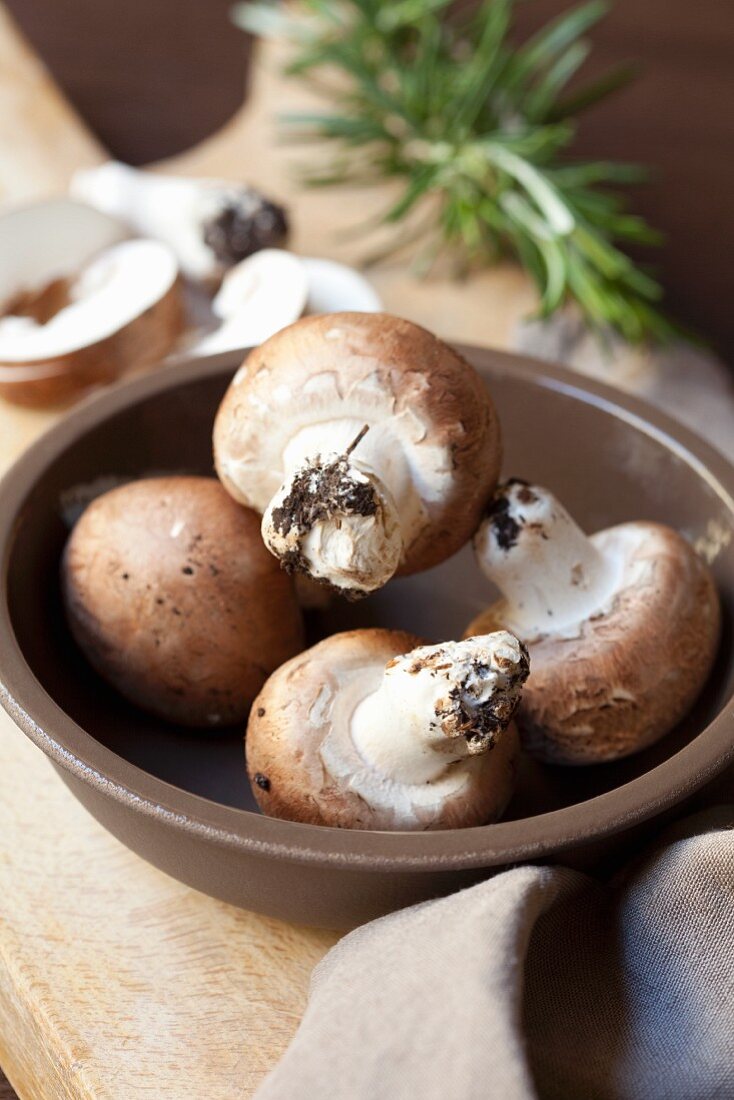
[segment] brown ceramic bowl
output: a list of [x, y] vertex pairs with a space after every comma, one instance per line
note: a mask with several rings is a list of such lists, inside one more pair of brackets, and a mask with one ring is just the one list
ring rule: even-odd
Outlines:
[[[31, 739], [47, 753], [79, 800], [124, 843], [180, 880], [237, 905], [298, 921], [331, 926], [350, 925], [411, 902], [462, 887], [511, 862], [543, 859], [583, 866], [690, 799], [728, 765], [734, 751], [733, 661], [730, 625], [734, 608], [734, 469], [702, 441], [634, 400], [556, 368], [492, 352], [463, 349], [486, 376], [501, 414], [506, 442], [505, 472], [549, 484], [589, 531], [636, 517], [666, 522], [683, 531], [712, 562], [724, 603], [726, 628], [717, 666], [697, 707], [677, 730], [647, 751], [619, 763], [584, 769], [562, 769], [525, 763], [515, 798], [504, 821], [484, 828], [413, 834], [343, 831], [269, 819], [258, 814], [248, 788], [242, 756], [242, 730], [202, 734], [164, 724], [134, 709], [97, 678], [74, 647], [60, 612], [58, 562], [67, 531], [60, 511], [67, 490], [104, 475], [136, 477], [154, 471], [212, 473], [211, 430], [213, 415], [237, 362], [232, 355], [179, 366], [122, 384], [81, 406], [23, 456], [0, 486], [0, 668], [3, 703]], [[359, 605], [340, 603], [315, 632], [366, 624], [403, 627], [432, 639], [457, 635], [492, 595], [466, 548], [452, 560], [426, 574], [396, 582]]]

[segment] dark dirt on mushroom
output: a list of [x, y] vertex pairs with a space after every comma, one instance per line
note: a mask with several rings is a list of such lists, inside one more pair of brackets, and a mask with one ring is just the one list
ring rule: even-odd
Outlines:
[[[310, 531], [317, 522], [334, 517], [354, 515], [369, 517], [378, 511], [378, 500], [373, 486], [368, 482], [355, 481], [346, 456], [340, 456], [331, 462], [323, 463], [319, 456], [300, 471], [294, 478], [291, 489], [280, 507], [273, 509], [272, 522], [275, 531], [284, 538], [293, 531], [299, 540]], [[308, 567], [299, 550], [295, 549], [285, 553], [280, 560], [287, 572], [309, 572]]]
[[[512, 719], [520, 701], [520, 689], [529, 675], [529, 658], [527, 648], [521, 644], [522, 659], [507, 676], [507, 680], [494, 697], [483, 703], [472, 705], [468, 685], [468, 677], [449, 691], [447, 703], [436, 705], [436, 716], [440, 720], [443, 731], [449, 736], [464, 736], [470, 754], [478, 754], [492, 749], [498, 736], [507, 726]], [[486, 664], [477, 659], [472, 662], [472, 673], [480, 680], [490, 670]], [[502, 662], [508, 666], [511, 662]]]
[[212, 251], [219, 262], [227, 266], [233, 265], [262, 249], [283, 244], [288, 233], [288, 224], [285, 210], [252, 191], [240, 202], [233, 202], [225, 206], [217, 216], [204, 225], [204, 242]]
[[487, 511], [487, 515], [498, 546], [505, 551], [509, 551], [517, 542], [520, 531], [520, 527], [516, 520], [509, 513], [510, 501], [504, 496], [499, 496], [492, 501]]

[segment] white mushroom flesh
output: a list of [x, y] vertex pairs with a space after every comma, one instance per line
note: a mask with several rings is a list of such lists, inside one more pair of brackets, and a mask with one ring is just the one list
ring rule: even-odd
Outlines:
[[42, 201], [8, 211], [0, 216], [0, 303], [5, 303], [20, 292], [41, 291], [51, 282], [74, 274], [102, 250], [125, 239], [130, 234], [122, 223], [84, 204], [63, 198]]
[[217, 329], [201, 338], [188, 352], [202, 354], [243, 349], [259, 345], [282, 328], [298, 319], [304, 311], [308, 294], [308, 284], [305, 270], [297, 257], [285, 250], [263, 249], [232, 267], [224, 277], [220, 288], [212, 303], [213, 312], [222, 322]]
[[556, 498], [546, 489], [519, 481], [510, 481], [499, 489], [473, 542], [481, 569], [503, 594], [502, 621], [526, 640], [550, 633], [572, 633], [578, 625], [606, 608], [623, 582], [629, 552], [628, 537], [602, 540], [587, 537]]
[[343, 683], [336, 698], [327, 693], [311, 718], [318, 724], [328, 716], [330, 729], [320, 749], [324, 769], [335, 779], [344, 782], [370, 806], [390, 811], [403, 827], [417, 827], [421, 813], [435, 814], [443, 802], [461, 792], [479, 766], [479, 757], [490, 751], [513, 717], [529, 667], [526, 649], [512, 634], [502, 631], [468, 640], [418, 648], [384, 666], [364, 668]]
[[69, 302], [43, 324], [28, 316], [6, 315], [0, 319], [0, 360], [5, 363], [26, 363], [58, 357], [97, 342], [118, 331], [149, 309], [171, 289], [177, 277], [177, 266], [172, 251], [157, 241], [133, 240], [114, 245], [101, 253], [70, 280], [68, 294]]
[[301, 260], [308, 282], [308, 299], [306, 309], [309, 314], [324, 313], [334, 313], [342, 311], [377, 312], [384, 308], [376, 291], [369, 281], [358, 272], [346, 265], [325, 259], [308, 257]]
[[[286, 476], [315, 455], [344, 453], [367, 422], [371, 427], [351, 459], [376, 473], [399, 505], [404, 542], [411, 538], [411, 528], [422, 525], [422, 501], [441, 501], [454, 480], [450, 449], [427, 444], [428, 425], [409, 406], [395, 414], [395, 396], [381, 384], [377, 375], [368, 375], [345, 389], [333, 369], [306, 377], [297, 401], [291, 387], [270, 384], [266, 401], [250, 393], [246, 401], [253, 415], [242, 419], [240, 428], [249, 437], [248, 457], [235, 459], [224, 451], [217, 457], [221, 472], [228, 481], [240, 502], [263, 513]], [[326, 336], [350, 353], [343, 331], [336, 323]], [[235, 388], [248, 378], [247, 362], [235, 375], [232, 384]], [[406, 493], [414, 498], [414, 506], [406, 510]], [[264, 366], [259, 373], [268, 381], [270, 371]]]

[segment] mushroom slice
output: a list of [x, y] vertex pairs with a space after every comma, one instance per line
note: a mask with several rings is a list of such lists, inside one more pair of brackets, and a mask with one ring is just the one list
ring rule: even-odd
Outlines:
[[342, 311], [367, 312], [379, 312], [383, 308], [379, 296], [369, 281], [357, 271], [346, 265], [322, 258], [301, 258], [308, 282], [308, 298], [306, 310], [309, 314], [330, 313]]
[[217, 329], [201, 337], [186, 350], [188, 354], [204, 354], [245, 349], [256, 346], [299, 318], [304, 312], [319, 313], [345, 308], [374, 313], [381, 308], [379, 299], [369, 283], [353, 269], [331, 261], [318, 259], [304, 259], [284, 250], [264, 249], [235, 266], [225, 275], [220, 288], [212, 303], [212, 311], [222, 322]]
[[182, 179], [138, 170], [117, 162], [109, 162], [100, 166], [76, 172], [71, 182], [71, 194], [123, 220], [141, 235], [160, 239], [172, 249], [184, 274], [195, 280], [217, 282], [230, 267], [258, 250], [283, 243], [288, 233], [285, 211], [249, 186], [212, 179]]
[[250, 354], [234, 379], [220, 407], [213, 432], [216, 464], [221, 481], [234, 498], [263, 513], [263, 538], [287, 569], [300, 571], [353, 598], [383, 586], [394, 574], [420, 571], [447, 559], [471, 537], [480, 520], [484, 501], [497, 482], [501, 453], [499, 425], [491, 399], [481, 379], [459, 354], [426, 331], [406, 321], [380, 313], [339, 313], [303, 318], [275, 335]]
[[62, 564], [62, 587], [68, 622], [78, 644], [96, 670], [130, 701], [160, 717], [186, 726], [217, 727], [245, 721], [251, 703], [271, 671], [298, 652], [303, 645], [301, 616], [291, 582], [261, 545], [258, 516], [234, 503], [214, 478], [168, 476], [142, 479], [111, 490], [94, 499], [79, 518], [67, 543]]
[[[79, 271], [99, 252], [123, 240], [129, 233], [122, 223], [86, 205], [66, 199], [54, 199], [17, 208], [0, 216], [0, 333], [41, 323], [67, 303], [70, 283]], [[41, 362], [3, 362], [0, 348], [0, 394], [9, 400], [24, 404], [52, 403], [79, 388], [75, 380], [70, 382], [68, 363], [63, 361]]]
[[225, 275], [220, 288], [212, 303], [212, 309], [222, 322], [218, 329], [202, 338], [189, 350], [197, 354], [204, 354], [249, 348], [262, 343], [275, 333], [300, 317], [306, 305], [308, 286], [305, 270], [297, 257], [283, 250], [265, 249], [238, 264]]
[[514, 479], [499, 488], [475, 537], [475, 549], [480, 566], [505, 597], [477, 617], [468, 627], [467, 636], [501, 628], [514, 631], [529, 647], [533, 665], [517, 718], [525, 747], [539, 757], [551, 763], [586, 764], [612, 760], [637, 752], [669, 732], [691, 707], [711, 670], [721, 629], [719, 600], [710, 570], [687, 541], [673, 529], [652, 522], [630, 522], [586, 536], [550, 491]]
[[516, 737], [510, 724], [529, 670], [526, 648], [506, 631], [457, 643], [424, 646], [412, 635], [397, 631], [366, 629], [331, 636], [274, 672], [253, 705], [246, 737], [248, 771], [255, 799], [266, 814], [314, 824], [362, 829], [415, 830], [462, 827], [483, 824], [498, 817], [509, 800], [514, 785]]
[[[64, 258], [59, 255], [59, 238], [50, 249], [35, 252], [35, 272], [28, 258], [39, 243], [27, 236], [15, 273], [10, 272], [11, 261], [0, 262], [5, 303], [0, 322], [0, 394], [19, 403], [40, 405], [60, 402], [88, 387], [113, 380], [129, 368], [145, 366], [165, 357], [182, 329], [182, 313], [178, 290], [176, 260], [168, 248], [156, 241], [125, 240], [114, 243], [112, 231], [90, 235]], [[57, 205], [59, 223], [63, 222], [66, 203]], [[42, 212], [40, 224], [49, 222], [49, 211]], [[90, 222], [103, 216], [89, 209]], [[27, 217], [29, 231], [34, 220]]]

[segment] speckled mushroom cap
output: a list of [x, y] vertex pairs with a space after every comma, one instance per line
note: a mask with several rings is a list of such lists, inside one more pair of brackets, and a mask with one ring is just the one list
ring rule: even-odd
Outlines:
[[312, 453], [319, 450], [319, 427], [335, 420], [353, 424], [352, 434], [369, 425], [358, 452], [364, 463], [387, 463], [390, 478], [398, 485], [403, 552], [397, 572], [405, 574], [429, 568], [453, 554], [469, 539], [479, 523], [484, 502], [497, 481], [501, 458], [500, 430], [493, 404], [481, 379], [460, 355], [421, 327], [386, 314], [339, 313], [302, 318], [252, 351], [234, 379], [220, 407], [213, 434], [217, 471], [222, 483], [235, 499], [263, 513], [284, 479], [284, 456], [295, 436], [310, 440]]
[[251, 702], [270, 673], [303, 646], [301, 618], [292, 583], [261, 543], [258, 515], [237, 505], [213, 477], [161, 477], [132, 482], [101, 495], [84, 510], [67, 543], [62, 562], [62, 587], [68, 622], [78, 644], [97, 671], [132, 702], [162, 718], [186, 725], [212, 727], [245, 721]]
[[378, 688], [388, 662], [422, 644], [413, 634], [382, 629], [363, 629], [331, 636], [283, 665], [272, 675], [253, 705], [246, 735], [247, 770], [255, 797], [264, 814], [313, 824], [360, 829], [393, 830], [422, 830], [480, 825], [500, 817], [514, 789], [518, 744], [516, 728], [510, 722], [488, 752], [468, 757], [453, 765], [464, 782], [451, 778], [432, 785], [411, 786], [382, 780], [378, 788], [378, 801], [366, 801], [359, 792], [364, 782], [365, 762], [344, 732], [358, 703]]
[[[633, 522], [591, 535], [590, 542], [604, 554], [620, 554], [624, 559], [621, 581], [610, 604], [569, 631], [525, 637], [531, 656], [531, 670], [517, 715], [524, 747], [550, 763], [587, 764], [624, 757], [655, 742], [685, 716], [704, 685], [716, 655], [720, 629], [720, 603], [710, 571], [687, 541], [673, 529], [654, 523]], [[506, 616], [506, 601], [500, 601], [483, 612], [468, 627], [465, 637], [503, 628], [513, 629]]]

